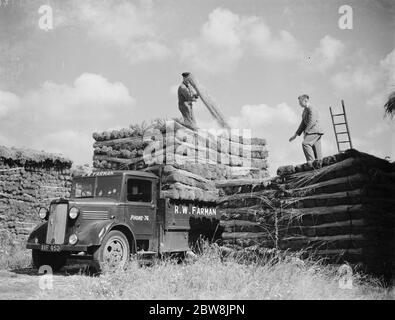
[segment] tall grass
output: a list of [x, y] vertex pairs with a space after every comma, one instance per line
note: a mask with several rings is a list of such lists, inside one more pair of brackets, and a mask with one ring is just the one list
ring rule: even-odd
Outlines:
[[[391, 294], [374, 279], [357, 274], [353, 276], [353, 285], [351, 289], [342, 289], [339, 285], [340, 277], [337, 273], [337, 268], [325, 265], [321, 262], [312, 260], [301, 260], [296, 254], [273, 254], [266, 256], [260, 256], [255, 259], [246, 259], [242, 256], [232, 255], [224, 256], [222, 251], [216, 246], [205, 247], [204, 252], [195, 261], [181, 264], [172, 259], [158, 260], [150, 267], [139, 267], [136, 262], [131, 262], [125, 271], [108, 272], [97, 277], [83, 277], [70, 288], [67, 293], [57, 292], [55, 296], [79, 299], [227, 299], [383, 299], [390, 298]], [[47, 292], [42, 294], [41, 298], [55, 298], [54, 293]]]
[[0, 270], [5, 269], [19, 269], [26, 268], [31, 266], [31, 254], [30, 250], [25, 249], [25, 242], [17, 239], [16, 235], [6, 230], [0, 233]]
[[[194, 261], [184, 261], [180, 263], [178, 259], [155, 259], [152, 265], [141, 267], [135, 259], [127, 265], [126, 270], [118, 270], [114, 272], [106, 272], [96, 276], [87, 276], [81, 272], [77, 274], [57, 274], [53, 289], [40, 291], [34, 298], [49, 299], [209, 299], [364, 299], [395, 299], [394, 290], [385, 289], [378, 280], [363, 274], [354, 274], [352, 278], [352, 289], [342, 289], [338, 281], [342, 279], [338, 272], [338, 268], [310, 258], [301, 260], [302, 253], [289, 253], [270, 251], [262, 253], [246, 252], [242, 254], [232, 254], [215, 245], [204, 244], [199, 255]], [[5, 236], [0, 233], [0, 269], [23, 269], [31, 266], [30, 250], [26, 250], [23, 243], [17, 242], [15, 237], [10, 234]]]

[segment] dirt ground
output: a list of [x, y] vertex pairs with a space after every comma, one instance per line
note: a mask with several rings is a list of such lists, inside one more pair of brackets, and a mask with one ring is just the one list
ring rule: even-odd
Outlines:
[[37, 269], [30, 268], [15, 270], [0, 270], [0, 300], [19, 299], [34, 299], [49, 298], [52, 294], [57, 299], [67, 299], [67, 296], [62, 297], [63, 294], [68, 291], [66, 287], [71, 287], [80, 282], [82, 278], [86, 278], [88, 276], [80, 274], [80, 268], [76, 267], [68, 267], [57, 274], [56, 272], [52, 277], [52, 281], [38, 273]]

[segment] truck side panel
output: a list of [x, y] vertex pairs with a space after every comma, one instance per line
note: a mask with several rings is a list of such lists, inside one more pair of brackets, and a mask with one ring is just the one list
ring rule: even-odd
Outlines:
[[191, 246], [197, 241], [199, 233], [205, 237], [212, 238], [211, 236], [214, 232], [215, 227], [219, 221], [215, 205], [211, 204], [197, 204], [190, 202], [165, 199], [159, 199], [158, 203], [157, 226], [159, 242], [159, 252], [177, 252], [190, 250]]
[[219, 219], [219, 216], [217, 216], [217, 210], [215, 206], [211, 204], [197, 204], [190, 202], [175, 201], [167, 200], [166, 208], [165, 221], [165, 230], [175, 230], [185, 229], [189, 230], [191, 227], [191, 219], [201, 218], [212, 219]]
[[188, 232], [186, 231], [164, 231], [163, 234], [161, 243], [160, 248], [160, 252], [164, 253], [165, 252], [184, 252], [190, 250], [190, 248], [188, 238]]

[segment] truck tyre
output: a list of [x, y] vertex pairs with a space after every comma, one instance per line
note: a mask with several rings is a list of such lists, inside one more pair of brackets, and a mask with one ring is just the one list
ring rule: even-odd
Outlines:
[[130, 248], [128, 240], [126, 236], [120, 231], [116, 230], [112, 230], [105, 236], [99, 248], [94, 252], [93, 259], [97, 268], [101, 271], [113, 271], [117, 269], [121, 269], [125, 267], [130, 258]]
[[66, 264], [67, 258], [67, 254], [66, 254], [62, 252], [49, 252], [41, 251], [33, 248], [32, 253], [32, 258], [33, 264], [35, 268], [39, 268], [44, 265], [47, 265], [51, 267], [54, 272], [58, 271]]

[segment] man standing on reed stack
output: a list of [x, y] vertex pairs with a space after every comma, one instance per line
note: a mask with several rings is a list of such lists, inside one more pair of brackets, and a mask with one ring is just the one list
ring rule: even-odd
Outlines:
[[184, 123], [189, 127], [196, 129], [197, 127], [192, 107], [193, 103], [197, 100], [198, 96], [190, 84], [188, 80], [189, 72], [182, 73], [183, 79], [181, 84], [178, 89], [178, 99], [179, 109], [184, 119]]
[[319, 117], [318, 112], [315, 108], [310, 105], [309, 96], [305, 94], [298, 97], [299, 103], [302, 108], [304, 108], [302, 116], [302, 120], [296, 132], [289, 140], [291, 142], [298, 136], [304, 133], [304, 139], [302, 143], [303, 150], [306, 158], [306, 162], [310, 162], [316, 159], [322, 159], [321, 146], [321, 138], [323, 134], [319, 124]]

